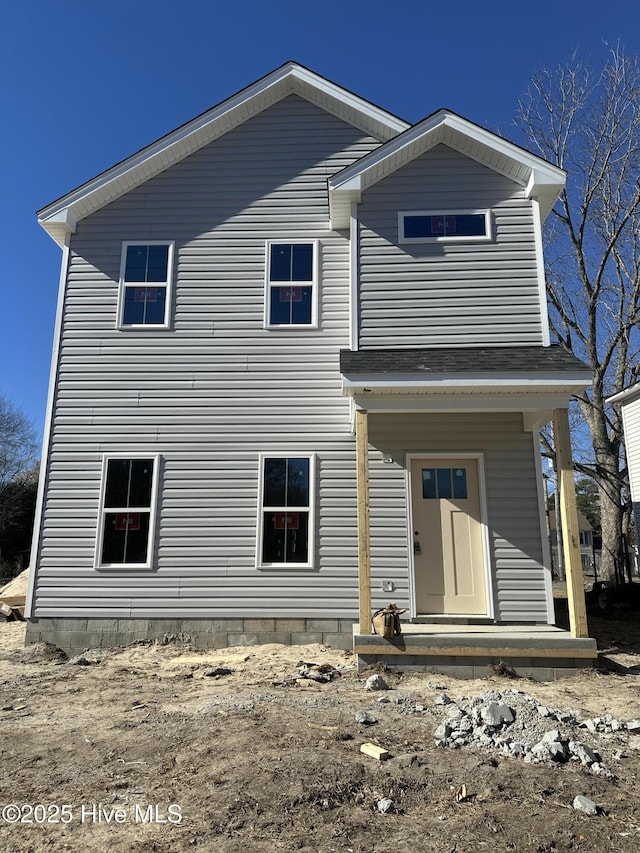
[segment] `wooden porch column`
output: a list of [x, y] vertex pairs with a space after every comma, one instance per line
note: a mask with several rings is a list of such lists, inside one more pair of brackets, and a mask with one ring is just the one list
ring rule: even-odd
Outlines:
[[587, 638], [588, 634], [583, 576], [579, 543], [579, 530], [568, 416], [568, 408], [554, 409], [553, 416], [553, 428], [555, 444], [562, 536], [562, 541], [569, 611], [570, 629], [573, 636], [577, 638]]
[[368, 414], [366, 410], [356, 409], [355, 416], [356, 443], [357, 491], [358, 553], [359, 609], [359, 634], [371, 634], [371, 574], [370, 565], [369, 476], [368, 453]]

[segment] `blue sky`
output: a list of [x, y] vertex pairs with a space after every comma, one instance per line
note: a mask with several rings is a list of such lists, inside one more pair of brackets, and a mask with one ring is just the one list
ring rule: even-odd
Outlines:
[[597, 65], [607, 53], [607, 44], [621, 43], [628, 53], [640, 51], [640, 4], [635, 0], [539, 0], [535, 4], [518, 0], [461, 1], [441, 4], [412, 0], [397, 4], [372, 0], [366, 3], [237, 0], [233, 3], [193, 0], [172, 3], [146, 0], [67, 0], [63, 5], [46, 0], [30, 0], [3, 8], [0, 30], [0, 162], [3, 322], [0, 334], [0, 393], [24, 410], [41, 433], [45, 413], [61, 251], [37, 224], [35, 211], [291, 58], [413, 123], [443, 105], [483, 125], [507, 131], [518, 100], [536, 69], [568, 61], [574, 48]]

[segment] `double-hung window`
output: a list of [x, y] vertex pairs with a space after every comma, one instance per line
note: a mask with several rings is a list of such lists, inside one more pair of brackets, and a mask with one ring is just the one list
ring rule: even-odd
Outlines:
[[314, 242], [282, 242], [268, 241], [266, 253], [266, 314], [265, 321], [267, 327], [302, 326], [317, 326], [317, 288], [318, 244]]
[[159, 457], [148, 456], [144, 457], [108, 457], [104, 459], [96, 557], [96, 566], [104, 568], [148, 568], [151, 564]]
[[120, 328], [137, 327], [168, 327], [171, 298], [171, 282], [173, 262], [173, 242], [127, 242], [123, 244], [120, 283], [120, 298], [118, 324]]
[[283, 457], [263, 456], [260, 461], [260, 500], [258, 525], [257, 564], [263, 567], [310, 567], [313, 561], [313, 530], [314, 456]]
[[482, 241], [491, 239], [491, 218], [489, 210], [475, 211], [468, 211], [455, 210], [451, 211], [421, 211], [399, 212], [398, 217], [398, 227], [399, 243], [415, 243], [467, 241]]

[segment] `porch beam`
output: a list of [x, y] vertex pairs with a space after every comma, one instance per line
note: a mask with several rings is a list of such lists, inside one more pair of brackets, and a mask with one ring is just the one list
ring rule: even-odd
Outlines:
[[366, 410], [356, 409], [355, 416], [356, 447], [357, 489], [358, 558], [359, 610], [359, 634], [371, 634], [371, 579], [370, 556], [370, 513], [368, 447], [368, 414]]
[[571, 634], [577, 638], [587, 638], [588, 634], [583, 575], [580, 553], [578, 520], [568, 414], [568, 408], [560, 408], [553, 411], [553, 428], [555, 444], [563, 551], [566, 580]]

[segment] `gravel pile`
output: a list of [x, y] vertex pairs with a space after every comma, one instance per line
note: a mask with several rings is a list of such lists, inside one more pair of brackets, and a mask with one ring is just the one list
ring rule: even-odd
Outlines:
[[506, 755], [521, 758], [528, 763], [557, 765], [571, 760], [577, 761], [592, 773], [614, 779], [612, 772], [602, 762], [601, 751], [617, 761], [621, 758], [629, 736], [640, 729], [640, 722], [636, 720], [626, 723], [608, 714], [600, 718], [580, 719], [579, 712], [553, 709], [539, 704], [537, 700], [522, 691], [511, 689], [501, 692], [491, 688], [472, 698], [463, 697], [456, 702], [442, 692], [436, 698], [433, 706], [441, 721], [434, 731], [436, 746], [456, 749], [466, 747], [498, 751]]

